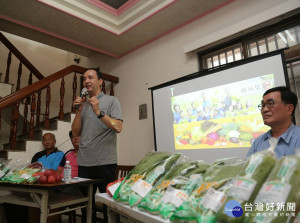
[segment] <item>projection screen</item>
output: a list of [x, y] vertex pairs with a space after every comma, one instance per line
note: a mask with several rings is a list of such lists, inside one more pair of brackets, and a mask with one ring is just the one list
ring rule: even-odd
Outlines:
[[157, 151], [166, 151], [182, 153], [193, 159], [203, 160], [207, 162], [211, 162], [219, 158], [234, 157], [244, 158], [252, 143], [258, 136], [267, 131], [269, 127], [264, 125], [260, 112], [256, 106], [261, 102], [263, 93], [268, 89], [277, 86], [286, 86], [288, 83], [284, 60], [282, 51], [253, 58], [240, 62], [229, 64], [225, 67], [213, 70], [200, 72], [183, 77], [151, 88], [152, 97], [155, 144]]

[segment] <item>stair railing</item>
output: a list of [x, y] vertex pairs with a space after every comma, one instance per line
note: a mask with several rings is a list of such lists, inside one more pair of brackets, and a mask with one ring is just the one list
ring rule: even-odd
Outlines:
[[[21, 89], [20, 90], [0, 99], [0, 111], [12, 105], [12, 116], [10, 140], [10, 145], [12, 150], [16, 148], [16, 141], [18, 129], [19, 109], [19, 105], [22, 100], [25, 99], [24, 116], [27, 116], [29, 103], [30, 100], [30, 115], [29, 130], [27, 126], [27, 121], [23, 121], [23, 134], [28, 133], [28, 139], [34, 139], [34, 134], [35, 126], [39, 126], [41, 122], [39, 118], [41, 111], [41, 106], [44, 101], [45, 107], [44, 119], [42, 124], [44, 129], [50, 129], [50, 120], [49, 116], [51, 105], [50, 107], [51, 99], [51, 86], [58, 90], [58, 86], [60, 86], [59, 90], [60, 92], [59, 108], [57, 113], [60, 120], [64, 120], [64, 116], [66, 112], [64, 111], [65, 93], [65, 77], [74, 73], [73, 77], [72, 90], [72, 98], [66, 100], [71, 100], [71, 102], [77, 97], [78, 93], [77, 84], [78, 86], [77, 74], [83, 74], [86, 68], [79, 66], [75, 65], [71, 65], [55, 73]], [[102, 91], [106, 94], [105, 82], [110, 82], [110, 95], [114, 95], [114, 84], [118, 83], [119, 81], [118, 77], [113, 76], [103, 73], [102, 74], [103, 80]], [[72, 105], [69, 112], [75, 112], [75, 111]], [[45, 100], [40, 99], [44, 91]], [[59, 85], [57, 81], [61, 80]], [[27, 120], [27, 117], [24, 117], [24, 120]]]
[[[44, 78], [44, 77], [29, 61], [8, 39], [0, 32], [0, 40], [7, 49], [8, 50], [8, 54], [7, 58], [5, 75], [4, 80], [3, 82], [9, 84], [15, 85], [15, 91], [19, 91], [21, 87], [20, 88], [21, 83], [21, 79], [24, 78], [23, 65], [27, 68], [29, 72], [28, 81], [28, 85], [32, 84], [33, 78], [34, 75], [35, 79], [40, 80]], [[18, 67], [18, 71], [17, 74], [11, 74], [11, 71], [12, 61], [15, 57], [17, 60], [17, 64], [19, 63]], [[13, 75], [13, 77], [17, 76], [17, 80], [16, 83], [12, 83], [10, 76]], [[17, 122], [14, 120], [15, 116], [16, 115], [11, 115], [11, 123]], [[16, 108], [14, 106], [11, 113], [15, 113], [14, 109]], [[1, 125], [1, 118], [0, 120], [0, 127]], [[27, 104], [31, 102], [27, 101]], [[0, 117], [1, 115], [1, 109], [0, 111]], [[29, 100], [30, 98], [26, 99]]]
[[7, 61], [7, 65], [4, 83], [9, 83], [10, 75], [10, 67], [12, 58], [12, 54], [17, 58], [18, 58], [20, 62], [19, 66], [18, 75], [18, 83], [16, 89], [20, 88], [20, 80], [22, 73], [22, 66], [23, 64], [26, 68], [27, 67], [31, 74], [29, 75], [33, 75], [32, 74], [39, 80], [44, 78], [44, 77], [29, 61], [10, 41], [0, 32], [0, 41], [7, 47], [9, 51]]
[[[8, 50], [7, 64], [4, 83], [10, 83], [10, 69], [13, 55], [20, 61], [18, 68], [15, 92], [7, 96], [0, 99], [0, 129], [1, 127], [1, 111], [11, 106], [10, 133], [9, 142], [12, 150], [16, 149], [17, 135], [28, 135], [28, 139], [34, 139], [34, 131], [37, 126], [43, 125], [43, 129], [50, 129], [50, 110], [53, 106], [50, 107], [51, 101], [51, 90], [54, 92], [59, 91], [60, 93], [58, 116], [59, 120], [64, 120], [65, 111], [64, 110], [66, 100], [70, 102], [74, 101], [77, 95], [78, 89], [78, 81], [77, 74], [82, 74], [86, 68], [75, 65], [72, 65], [61, 70], [45, 78], [0, 31], [0, 41], [6, 46]], [[106, 94], [106, 82], [110, 82], [110, 95], [114, 95], [114, 85], [120, 81], [117, 77], [102, 73], [103, 78], [102, 91]], [[65, 99], [65, 77], [74, 73], [73, 77], [72, 90], [73, 94], [71, 99]], [[29, 70], [28, 85], [25, 87], [21, 88], [21, 79], [23, 75], [23, 65]], [[24, 104], [24, 110], [23, 114], [20, 114], [20, 104]], [[71, 107], [70, 112], [75, 112], [75, 108]], [[43, 107], [45, 109], [43, 114], [41, 111]], [[43, 120], [39, 120], [42, 115]], [[41, 98], [45, 95], [45, 99]], [[60, 83], [57, 82], [61, 79]]]

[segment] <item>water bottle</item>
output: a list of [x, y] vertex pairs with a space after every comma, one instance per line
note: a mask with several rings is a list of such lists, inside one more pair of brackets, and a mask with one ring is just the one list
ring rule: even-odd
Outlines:
[[71, 181], [71, 177], [72, 179], [71, 174], [71, 168], [70, 161], [66, 161], [66, 163], [64, 169], [64, 180], [66, 184], [69, 184]]

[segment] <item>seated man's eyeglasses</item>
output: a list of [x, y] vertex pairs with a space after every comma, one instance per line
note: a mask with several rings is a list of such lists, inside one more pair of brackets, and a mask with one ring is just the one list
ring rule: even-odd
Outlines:
[[258, 109], [261, 110], [263, 110], [265, 107], [266, 105], [269, 109], [273, 108], [276, 103], [280, 103], [287, 104], [284, 102], [280, 101], [276, 101], [273, 99], [268, 99], [266, 103], [263, 103], [262, 101], [262, 103], [258, 105]]

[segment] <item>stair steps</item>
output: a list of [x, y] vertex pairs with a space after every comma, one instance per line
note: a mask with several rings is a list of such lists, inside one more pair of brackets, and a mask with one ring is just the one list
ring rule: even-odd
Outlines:
[[0, 90], [1, 88], [0, 93], [0, 97], [2, 97], [2, 98], [12, 93], [13, 85], [14, 84], [11, 84], [0, 82]]
[[54, 134], [56, 138], [56, 147], [60, 150], [64, 152], [72, 148], [72, 144], [69, 138], [69, 132], [71, 129], [71, 124], [76, 114], [66, 113], [64, 119], [64, 121], [58, 120], [58, 117], [53, 117], [55, 118], [50, 119], [50, 129], [43, 129], [44, 124], [43, 121], [39, 127], [35, 127], [34, 132], [34, 140], [29, 140], [27, 135], [18, 135], [17, 139], [17, 143], [16, 150], [11, 151], [10, 147], [10, 143], [4, 143], [4, 149], [0, 151], [0, 158], [10, 159], [15, 160], [20, 158], [26, 160], [31, 160], [32, 156], [37, 152], [43, 150], [42, 141], [42, 135], [49, 132]]

